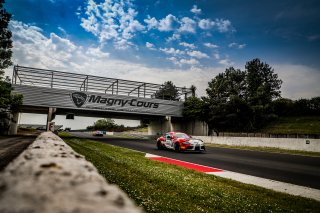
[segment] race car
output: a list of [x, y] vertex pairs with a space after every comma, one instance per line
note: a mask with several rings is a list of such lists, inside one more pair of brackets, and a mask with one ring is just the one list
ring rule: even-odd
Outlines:
[[163, 136], [159, 137], [156, 142], [157, 142], [157, 148], [160, 149], [171, 149], [177, 151], [177, 152], [182, 151], [191, 151], [204, 152], [205, 150], [205, 146], [203, 141], [199, 139], [194, 139], [190, 136], [187, 134], [180, 132], [168, 132]]
[[103, 136], [103, 132], [101, 131], [95, 131], [91, 134], [94, 136]]

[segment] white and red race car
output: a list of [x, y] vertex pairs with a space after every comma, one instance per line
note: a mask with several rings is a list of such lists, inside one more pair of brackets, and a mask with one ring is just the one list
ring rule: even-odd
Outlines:
[[171, 149], [177, 151], [191, 151], [204, 152], [205, 150], [205, 146], [203, 141], [199, 139], [195, 139], [188, 135], [184, 133], [180, 132], [169, 132], [162, 136], [157, 139], [157, 148], [160, 149]]

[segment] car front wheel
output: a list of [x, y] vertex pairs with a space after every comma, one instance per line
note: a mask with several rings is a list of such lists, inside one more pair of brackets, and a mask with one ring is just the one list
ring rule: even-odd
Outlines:
[[176, 149], [173, 149], [177, 152], [180, 152], [181, 151], [179, 143], [175, 143], [175, 147], [174, 148]]

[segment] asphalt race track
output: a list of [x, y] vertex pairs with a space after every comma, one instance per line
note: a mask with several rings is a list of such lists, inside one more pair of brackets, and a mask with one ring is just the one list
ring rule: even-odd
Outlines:
[[36, 136], [9, 136], [1, 138], [0, 139], [0, 170], [4, 169], [7, 165], [23, 151], [35, 140]]
[[284, 182], [313, 188], [320, 189], [320, 157], [308, 157], [296, 155], [292, 155], [272, 153], [234, 149], [218, 148], [207, 147], [206, 153], [178, 153], [167, 150], [157, 150], [155, 142], [139, 139], [135, 139], [107, 137], [97, 137], [91, 136], [86, 133], [74, 132], [73, 134], [79, 137], [88, 138], [96, 140], [105, 143], [135, 150], [148, 153], [204, 165], [230, 171]]

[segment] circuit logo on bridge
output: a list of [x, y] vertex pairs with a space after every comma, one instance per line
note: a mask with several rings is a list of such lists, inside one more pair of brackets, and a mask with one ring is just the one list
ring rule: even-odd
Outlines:
[[148, 102], [140, 100], [134, 99], [129, 100], [105, 97], [93, 95], [88, 96], [87, 94], [80, 92], [75, 92], [70, 94], [72, 100], [75, 105], [79, 108], [83, 106], [86, 102], [93, 104], [103, 104], [109, 106], [118, 106], [122, 107], [126, 106], [144, 108], [157, 108], [159, 107], [159, 103]]
[[75, 106], [80, 107], [84, 105], [87, 99], [87, 95], [85, 93], [79, 92], [75, 92], [71, 94], [71, 98], [72, 100], [75, 105]]

